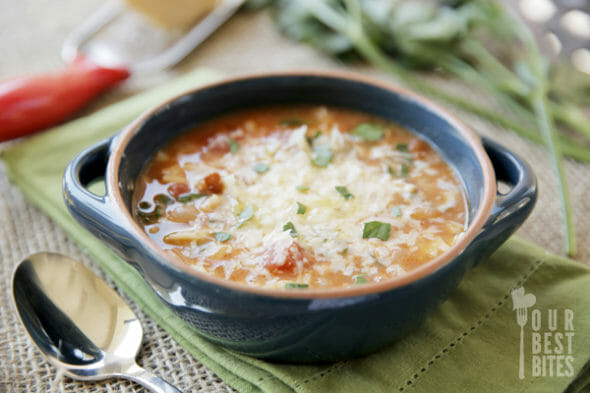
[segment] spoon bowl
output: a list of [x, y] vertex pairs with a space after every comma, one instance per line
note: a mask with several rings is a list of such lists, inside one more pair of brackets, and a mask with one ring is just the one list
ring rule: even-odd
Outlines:
[[33, 341], [49, 361], [75, 379], [90, 381], [119, 377], [130, 379], [158, 393], [178, 393], [181, 392], [167, 382], [148, 372], [136, 364], [135, 360], [142, 341], [143, 331], [140, 321], [126, 303], [106, 283], [77, 261], [57, 253], [41, 252], [25, 258], [14, 271], [12, 285], [14, 303], [20, 319]]

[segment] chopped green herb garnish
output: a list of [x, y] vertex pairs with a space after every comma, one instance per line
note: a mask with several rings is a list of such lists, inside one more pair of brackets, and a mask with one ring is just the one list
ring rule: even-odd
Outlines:
[[155, 203], [159, 205], [166, 205], [170, 203], [171, 203], [172, 199], [167, 195], [163, 194], [159, 194], [154, 197], [154, 199]]
[[401, 164], [400, 171], [400, 176], [404, 177], [408, 175], [409, 173], [409, 166], [406, 164]]
[[309, 186], [305, 185], [297, 185], [296, 188], [297, 191], [304, 192], [308, 191], [310, 188]]
[[362, 239], [376, 238], [380, 239], [384, 241], [388, 240], [390, 235], [391, 227], [390, 223], [384, 223], [376, 221], [371, 221], [364, 224]]
[[[165, 206], [172, 202], [172, 198], [165, 194], [158, 194], [154, 196], [155, 207], [152, 211], [137, 211], [137, 216], [142, 220], [145, 225], [153, 224], [162, 216], [165, 210]], [[143, 201], [138, 206], [140, 209], [145, 210], [152, 206], [149, 202]]]
[[254, 171], [261, 174], [267, 172], [270, 168], [267, 164], [263, 163], [256, 163], [253, 167]]
[[404, 143], [398, 143], [395, 148], [399, 151], [402, 152], [408, 152], [408, 144]]
[[305, 289], [309, 287], [309, 285], [304, 283], [286, 283], [285, 286], [286, 289]]
[[400, 166], [400, 168], [399, 173], [396, 173], [396, 172], [391, 166], [387, 166], [387, 172], [392, 176], [397, 176], [404, 177], [408, 175], [410, 170], [410, 168], [407, 164], [403, 163]]
[[353, 132], [352, 130], [352, 135], [356, 136], [366, 141], [372, 141], [372, 142], [381, 140], [383, 137], [383, 131], [381, 126], [375, 124], [369, 123], [361, 123], [354, 128]]
[[240, 148], [240, 144], [231, 138], [228, 138], [228, 142], [230, 150], [231, 153], [234, 154], [238, 152]]
[[400, 217], [402, 216], [402, 212], [399, 206], [394, 206], [389, 210], [391, 210], [391, 214], [395, 217]]
[[367, 277], [367, 274], [363, 273], [355, 276], [355, 284], [365, 284], [369, 283], [369, 281]]
[[297, 214], [305, 214], [306, 210], [307, 210], [307, 206], [299, 202], [296, 202], [298, 207], [297, 210]]
[[348, 200], [355, 197], [348, 191], [348, 189], [344, 186], [336, 186], [335, 188], [338, 193], [344, 197], [344, 199]]
[[163, 213], [163, 208], [159, 205], [157, 205], [154, 210], [149, 212], [137, 211], [137, 215], [142, 221], [145, 225], [147, 225], [155, 223], [161, 217]]
[[180, 195], [176, 200], [182, 203], [187, 203], [187, 202], [201, 198], [205, 196], [204, 194], [192, 193], [188, 194], [186, 194]]
[[311, 146], [312, 145], [313, 145], [314, 140], [321, 136], [321, 131], [317, 130], [314, 134], [310, 136], [306, 136], [307, 143]]
[[244, 223], [252, 218], [254, 210], [252, 205], [248, 205], [238, 216], [238, 223], [237, 228], [241, 227]]
[[214, 233], [215, 239], [219, 242], [224, 242], [229, 240], [232, 239], [232, 235], [228, 233], [224, 232], [216, 232]]
[[349, 247], [345, 248], [339, 252], [340, 255], [345, 256], [348, 254], [348, 248]]
[[295, 118], [290, 118], [292, 119], [285, 119], [280, 122], [281, 125], [290, 126], [300, 126], [306, 123], [303, 120]]
[[318, 146], [313, 148], [313, 154], [312, 161], [316, 166], [321, 167], [326, 167], [331, 161], [333, 157], [333, 153], [328, 146]]
[[290, 221], [283, 226], [282, 230], [285, 231], [289, 231], [289, 235], [292, 237], [297, 237], [298, 235], [298, 234], [293, 223]]

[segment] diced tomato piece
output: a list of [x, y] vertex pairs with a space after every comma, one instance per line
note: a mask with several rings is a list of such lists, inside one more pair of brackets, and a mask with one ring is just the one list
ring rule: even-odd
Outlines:
[[414, 139], [411, 139], [408, 145], [409, 150], [412, 152], [426, 152], [429, 148], [429, 146], [427, 142], [421, 139], [417, 138], [412, 138]]
[[271, 273], [277, 275], [294, 275], [299, 265], [301, 267], [311, 262], [313, 258], [310, 252], [302, 247], [298, 242], [293, 241], [290, 246], [286, 248], [280, 247], [271, 247], [268, 251], [265, 260], [265, 268]]
[[185, 183], [174, 183], [168, 187], [168, 192], [173, 198], [178, 199], [179, 196], [186, 193], [190, 192], [190, 187]]
[[297, 265], [297, 261], [302, 259], [301, 247], [297, 242], [293, 242], [288, 248], [282, 249], [275, 247], [270, 248], [265, 261], [265, 267], [271, 274], [293, 274]]
[[202, 182], [199, 184], [199, 188], [202, 193], [221, 194], [224, 189], [224, 185], [221, 180], [221, 176], [216, 171], [204, 178]]

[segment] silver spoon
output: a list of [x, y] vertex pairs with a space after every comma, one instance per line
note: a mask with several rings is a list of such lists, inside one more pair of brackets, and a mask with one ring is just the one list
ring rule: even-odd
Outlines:
[[78, 262], [60, 254], [43, 252], [31, 255], [23, 260], [14, 271], [12, 285], [14, 302], [22, 323], [35, 343], [48, 360], [72, 378], [88, 381], [102, 380], [114, 377], [126, 378], [136, 382], [157, 393], [181, 393], [177, 388], [145, 370], [136, 364], [135, 359], [142, 341], [143, 332], [140, 322], [130, 308], [107, 284]]

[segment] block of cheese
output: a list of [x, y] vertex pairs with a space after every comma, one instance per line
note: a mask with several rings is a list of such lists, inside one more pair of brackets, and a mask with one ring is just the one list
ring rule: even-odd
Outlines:
[[157, 0], [125, 0], [127, 5], [145, 15], [158, 26], [167, 29], [182, 29], [188, 27], [200, 18], [212, 10], [220, 0], [169, 0], [165, 1]]

